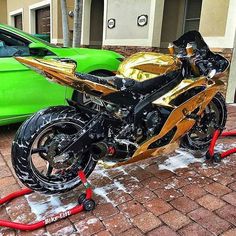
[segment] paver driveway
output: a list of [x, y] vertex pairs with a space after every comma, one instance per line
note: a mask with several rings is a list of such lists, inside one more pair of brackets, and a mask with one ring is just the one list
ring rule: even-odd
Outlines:
[[[105, 171], [97, 169], [90, 178], [95, 193], [94, 198], [98, 205], [93, 212], [82, 213], [48, 226], [42, 229], [31, 232], [22, 232], [4, 228], [0, 228], [0, 235], [97, 235], [101, 236], [114, 235], [153, 235], [157, 236], [188, 235], [213, 235], [236, 236], [236, 155], [232, 155], [219, 164], [206, 163], [203, 158], [195, 158], [194, 154], [181, 149], [168, 156], [149, 160], [121, 168]], [[82, 188], [79, 188], [61, 196], [47, 196], [34, 193], [26, 197], [19, 198], [0, 208], [0, 218], [9, 219], [21, 222], [32, 222], [59, 211], [63, 210], [63, 205], [67, 208], [74, 206]], [[10, 160], [10, 147], [17, 126], [0, 127], [0, 196], [2, 197], [11, 192], [20, 189], [21, 185], [14, 174]], [[229, 116], [226, 129], [236, 129], [236, 106], [228, 106]], [[219, 140], [218, 149], [236, 146], [236, 139], [229, 139], [225, 141]]]

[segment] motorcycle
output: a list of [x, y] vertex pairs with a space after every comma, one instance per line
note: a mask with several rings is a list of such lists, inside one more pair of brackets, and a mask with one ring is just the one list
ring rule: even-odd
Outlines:
[[98, 163], [105, 168], [118, 167], [163, 154], [171, 152], [180, 145], [188, 149], [203, 150], [209, 145], [215, 127], [225, 125], [227, 114], [224, 98], [219, 92], [224, 83], [218, 79], [224, 76], [229, 66], [229, 62], [222, 56], [211, 51], [198, 31], [189, 31], [169, 45], [169, 53], [139, 52], [129, 57], [121, 63], [116, 75], [111, 77], [99, 77], [92, 75], [75, 72], [76, 64], [72, 59], [47, 59], [21, 57], [15, 58], [20, 62], [42, 73], [50, 80], [65, 86], [69, 86], [81, 93], [87, 94], [98, 109], [85, 105], [73, 100], [67, 100], [68, 105], [49, 107], [38, 112], [22, 124], [16, 134], [12, 147], [12, 164], [19, 179], [29, 188], [45, 193], [61, 193], [72, 189], [81, 184], [76, 172], [82, 168], [88, 177]]

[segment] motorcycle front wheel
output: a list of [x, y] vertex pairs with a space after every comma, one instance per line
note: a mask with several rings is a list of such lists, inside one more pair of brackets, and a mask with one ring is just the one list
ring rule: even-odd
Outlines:
[[217, 126], [218, 127], [224, 127], [226, 123], [227, 117], [227, 111], [226, 107], [225, 100], [221, 93], [217, 93], [212, 100], [208, 105], [206, 108], [200, 121], [196, 123], [194, 127], [182, 138], [181, 142], [181, 146], [185, 148], [188, 148], [194, 150], [204, 150], [208, 148], [212, 139], [213, 134]]
[[81, 180], [77, 175], [78, 169], [83, 169], [87, 177], [91, 174], [96, 165], [96, 161], [92, 157], [91, 153], [78, 153], [68, 152], [62, 155], [60, 153], [70, 142], [73, 137], [82, 129], [86, 122], [86, 117], [81, 116], [75, 108], [67, 106], [56, 106], [38, 112], [25, 122], [18, 130], [12, 146], [12, 163], [17, 176], [28, 188], [47, 194], [52, 194], [65, 192], [70, 190], [81, 184]]

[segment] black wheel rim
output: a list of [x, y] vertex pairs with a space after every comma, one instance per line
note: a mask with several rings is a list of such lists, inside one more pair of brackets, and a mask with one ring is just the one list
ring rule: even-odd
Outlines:
[[[221, 103], [217, 98], [218, 97], [214, 97], [214, 101], [213, 99], [206, 108], [204, 112], [204, 114], [200, 122], [200, 125], [195, 125], [191, 131], [186, 135], [188, 141], [191, 145], [198, 146], [209, 144], [211, 140], [216, 127], [223, 124], [224, 120], [224, 109]], [[210, 118], [205, 116], [212, 116], [211, 120], [208, 119]]]
[[76, 185], [81, 181], [77, 175], [78, 168], [82, 168], [85, 172], [89, 172], [91, 168], [90, 163], [92, 157], [87, 152], [79, 157], [81, 158], [75, 159], [74, 163], [69, 167], [65, 169], [56, 169], [52, 167], [46, 158], [46, 156], [48, 149], [47, 145], [48, 141], [48, 137], [53, 138], [57, 133], [62, 132], [68, 133], [72, 138], [82, 127], [78, 124], [73, 122], [67, 121], [60, 121], [51, 125], [46, 128], [35, 137], [34, 141], [31, 147], [29, 158], [30, 166], [32, 170], [34, 175], [42, 182], [50, 188], [54, 189], [59, 187], [61, 189], [66, 188], [70, 188]]

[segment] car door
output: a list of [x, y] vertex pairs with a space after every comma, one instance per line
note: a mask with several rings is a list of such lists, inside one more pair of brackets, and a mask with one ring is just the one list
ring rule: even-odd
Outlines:
[[50, 82], [41, 75], [28, 68], [15, 60], [14, 56], [30, 56], [29, 41], [10, 32], [0, 29], [0, 125], [2, 120], [10, 120], [4, 123], [10, 123], [21, 120], [33, 113], [43, 108], [54, 105], [64, 104], [65, 96], [65, 87]]

